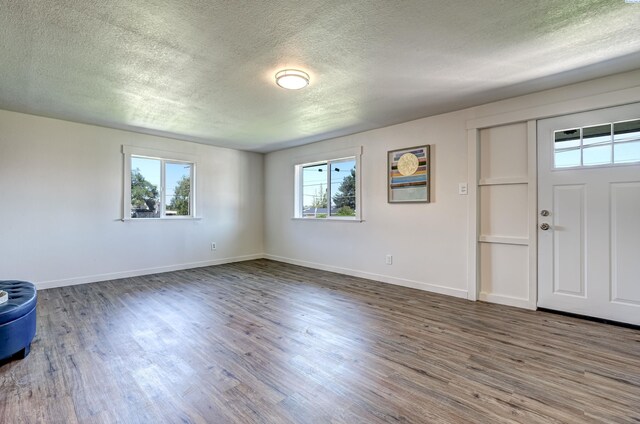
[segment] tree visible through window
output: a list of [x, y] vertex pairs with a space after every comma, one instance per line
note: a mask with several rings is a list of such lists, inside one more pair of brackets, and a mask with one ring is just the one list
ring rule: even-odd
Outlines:
[[167, 207], [171, 210], [175, 211], [177, 215], [189, 215], [189, 209], [190, 187], [191, 183], [189, 177], [183, 176], [174, 190], [174, 194], [169, 203]]
[[337, 210], [336, 213], [339, 216], [354, 216], [356, 207], [356, 179], [355, 181], [356, 173], [355, 166], [349, 171], [349, 175], [345, 176], [338, 186], [337, 193], [332, 197], [333, 203], [333, 207]]
[[154, 214], [157, 210], [157, 207], [159, 200], [158, 186], [152, 184], [148, 181], [145, 178], [141, 173], [140, 169], [138, 168], [132, 171], [131, 182], [131, 199], [132, 209], [140, 211], [150, 211]]

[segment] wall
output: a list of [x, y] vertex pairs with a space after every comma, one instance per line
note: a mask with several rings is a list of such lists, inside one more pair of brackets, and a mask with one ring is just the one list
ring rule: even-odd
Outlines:
[[[466, 197], [457, 194], [458, 183], [467, 180], [466, 110], [419, 120], [403, 124], [268, 154], [265, 161], [266, 231], [266, 250], [270, 258], [453, 295], [466, 298], [467, 288], [466, 271], [467, 204]], [[296, 157], [325, 152], [341, 149], [363, 145], [361, 168], [362, 200], [362, 223], [348, 222], [293, 220], [294, 162]], [[422, 143], [431, 145], [432, 169], [432, 204], [388, 204], [386, 188], [387, 150], [417, 145]], [[385, 254], [393, 255], [393, 265], [385, 265]]]
[[[263, 256], [263, 155], [69, 122], [4, 111], [0, 112], [0, 278], [32, 280], [41, 288], [110, 279], [226, 262]], [[121, 221], [123, 182], [122, 144], [196, 155], [198, 159], [197, 178], [199, 196], [198, 213], [200, 220], [169, 221]], [[209, 248], [212, 240], [218, 244], [214, 253]]]
[[[479, 267], [476, 256], [478, 241], [477, 169], [478, 151], [468, 141], [467, 128], [471, 131], [506, 124], [626, 103], [640, 100], [640, 70], [519, 97], [371, 131], [271, 153], [265, 158], [265, 250], [269, 258], [462, 297], [477, 298]], [[356, 223], [293, 220], [293, 165], [295, 158], [359, 145], [363, 146], [362, 167], [362, 210], [364, 222]], [[432, 146], [433, 204], [388, 204], [386, 198], [386, 151], [424, 143]], [[528, 291], [526, 277], [510, 286], [506, 283], [483, 288], [486, 299], [508, 299]], [[457, 195], [458, 183], [469, 181], [469, 196]], [[393, 265], [385, 265], [385, 254], [393, 254]], [[535, 295], [527, 301], [535, 303]], [[512, 304], [523, 306], [521, 301]]]

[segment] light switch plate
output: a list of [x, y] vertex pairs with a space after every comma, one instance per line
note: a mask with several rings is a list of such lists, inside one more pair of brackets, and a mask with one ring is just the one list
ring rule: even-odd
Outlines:
[[466, 183], [459, 183], [458, 194], [461, 195], [467, 195], [468, 193], [468, 184]]

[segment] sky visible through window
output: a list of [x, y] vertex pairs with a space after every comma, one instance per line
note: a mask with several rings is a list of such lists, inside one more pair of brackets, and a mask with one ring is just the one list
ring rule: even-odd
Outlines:
[[303, 168], [303, 204], [304, 208], [310, 207], [315, 203], [319, 202], [324, 192], [326, 192], [327, 184], [327, 163]]

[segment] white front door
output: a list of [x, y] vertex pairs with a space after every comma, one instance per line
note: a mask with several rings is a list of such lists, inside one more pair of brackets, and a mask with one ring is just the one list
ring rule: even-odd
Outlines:
[[538, 306], [545, 308], [640, 325], [640, 104], [624, 106], [540, 120], [538, 126]]

